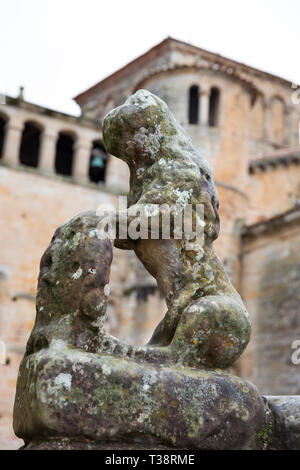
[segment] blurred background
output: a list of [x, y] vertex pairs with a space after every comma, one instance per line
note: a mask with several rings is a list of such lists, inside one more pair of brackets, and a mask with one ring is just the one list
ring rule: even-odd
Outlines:
[[[300, 6], [298, 0], [206, 1], [156, 1], [146, 4], [134, 0], [109, 2], [69, 0], [12, 0], [1, 6], [0, 59], [0, 363], [0, 433], [0, 449], [19, 448], [23, 443], [13, 435], [12, 412], [18, 367], [35, 318], [35, 297], [40, 258], [57, 226], [81, 211], [96, 208], [103, 202], [117, 204], [119, 194], [127, 194], [129, 183], [127, 165], [107, 153], [102, 141], [101, 124], [106, 113], [140, 88], [148, 89], [166, 101], [177, 119], [189, 133], [195, 146], [208, 160], [212, 168], [220, 200], [221, 233], [215, 247], [231, 279], [244, 299], [253, 323], [252, 339], [246, 351], [235, 366], [235, 373], [253, 381], [263, 394], [300, 394], [300, 367], [293, 358], [293, 342], [300, 339], [300, 160], [299, 133], [300, 111], [300, 74], [298, 62], [299, 26]], [[112, 334], [135, 344], [144, 344], [167, 309], [155, 281], [130, 252], [115, 249], [111, 275], [111, 291], [107, 327]]]

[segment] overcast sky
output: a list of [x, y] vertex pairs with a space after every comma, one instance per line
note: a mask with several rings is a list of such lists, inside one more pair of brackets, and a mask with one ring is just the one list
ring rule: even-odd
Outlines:
[[299, 56], [300, 34], [300, 0], [109, 0], [1, 0], [0, 48], [1, 58], [0, 81], [0, 93], [16, 96], [20, 85], [25, 86], [25, 99], [29, 101], [72, 114], [79, 114], [79, 109], [71, 98], [138, 56], [169, 35], [182, 40], [283, 77], [300, 84], [300, 63]]

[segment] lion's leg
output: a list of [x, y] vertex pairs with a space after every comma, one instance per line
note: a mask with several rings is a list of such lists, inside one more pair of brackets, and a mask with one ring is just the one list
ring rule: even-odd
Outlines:
[[181, 317], [173, 339], [171, 345], [172, 350], [180, 358], [179, 361], [190, 366], [197, 366], [202, 365], [207, 367], [226, 368], [232, 365], [243, 352], [250, 338], [251, 326], [247, 312], [243, 305], [233, 298], [227, 295], [217, 295], [213, 296], [208, 296], [194, 302], [188, 307], [184, 311]]
[[170, 344], [174, 336], [183, 308], [177, 308], [172, 306], [167, 312], [164, 317], [159, 323], [155, 329], [153, 333], [151, 338], [147, 344], [149, 346], [166, 346]]

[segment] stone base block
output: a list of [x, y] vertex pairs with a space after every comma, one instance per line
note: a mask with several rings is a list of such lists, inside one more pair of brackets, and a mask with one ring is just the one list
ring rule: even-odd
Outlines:
[[142, 448], [147, 449], [166, 448], [189, 449], [255, 449], [264, 447], [266, 419], [265, 406], [259, 393], [253, 385], [239, 378], [218, 370], [199, 370], [177, 367], [156, 366], [137, 362], [129, 359], [91, 354], [77, 349], [69, 349], [59, 343], [24, 358], [20, 370], [14, 414], [14, 427], [16, 434], [24, 440], [28, 448], [106, 448], [119, 449], [121, 443], [126, 443], [126, 448]]

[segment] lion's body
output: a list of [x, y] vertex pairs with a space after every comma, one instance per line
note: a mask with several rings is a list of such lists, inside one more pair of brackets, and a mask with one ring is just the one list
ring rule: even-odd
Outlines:
[[[140, 90], [127, 100], [125, 104], [111, 111], [106, 117], [103, 124], [104, 140], [108, 151], [126, 162], [130, 169], [130, 190], [128, 199], [130, 207], [151, 204], [175, 206], [181, 207], [191, 203], [194, 215], [196, 204], [202, 204], [204, 208], [204, 237], [202, 246], [195, 244], [195, 248], [188, 248], [185, 239], [154, 240], [150, 238], [128, 241], [127, 245], [117, 239], [115, 244], [120, 247], [132, 248], [147, 270], [155, 277], [160, 288], [166, 297], [168, 312], [156, 329], [148, 345], [173, 348], [174, 354], [184, 355], [187, 363], [196, 363], [208, 366], [226, 367], [237, 359], [248, 343], [251, 329], [248, 315], [241, 299], [228, 278], [221, 263], [215, 255], [212, 245], [219, 232], [218, 199], [209, 166], [205, 159], [194, 149], [190, 140], [183, 129], [177, 123], [164, 102], [145, 90]], [[209, 315], [203, 314], [204, 305]], [[192, 348], [194, 353], [187, 353]]]

